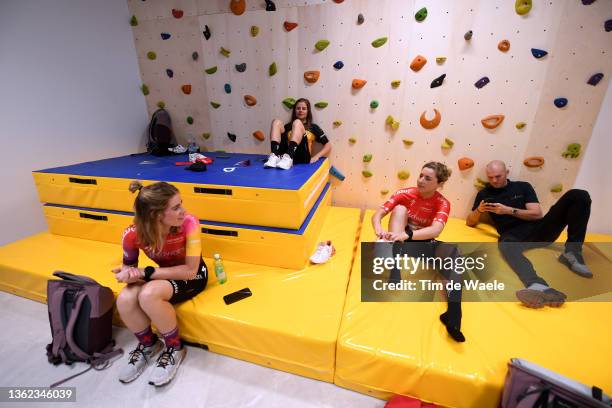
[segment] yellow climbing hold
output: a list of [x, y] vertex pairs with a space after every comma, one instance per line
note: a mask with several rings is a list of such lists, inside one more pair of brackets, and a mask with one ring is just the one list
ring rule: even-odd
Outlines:
[[363, 157], [363, 162], [370, 162], [372, 159], [372, 154], [365, 154]]
[[211, 101], [210, 104], [214, 109], [220, 108], [221, 104], [215, 101]]
[[351, 144], [355, 144], [357, 142], [356, 138], [352, 137], [348, 139], [349, 143]]
[[532, 6], [532, 0], [516, 0], [515, 5], [515, 10], [517, 14], [522, 15], [526, 15], [531, 10]]
[[319, 51], [322, 51], [331, 43], [327, 40], [320, 40], [315, 44], [315, 48]]
[[221, 46], [219, 51], [223, 56], [228, 57], [230, 56], [231, 51]]
[[215, 74], [213, 73], [217, 72], [217, 66], [215, 66], [205, 69], [205, 72], [208, 74]]
[[390, 115], [388, 115], [385, 121], [385, 122], [387, 125], [391, 125], [394, 121], [394, 118]]
[[400, 122], [398, 121], [394, 121], [391, 125], [392, 130], [394, 130], [394, 131], [398, 129], [400, 125]]
[[273, 62], [269, 67], [269, 76], [272, 76], [276, 74], [277, 72], [277, 66], [275, 62]]
[[367, 170], [363, 170], [362, 173], [363, 176], [367, 178], [372, 177], [373, 173], [371, 171]]
[[163, 109], [165, 108], [165, 102], [163, 101], [158, 101], [156, 105], [157, 105], [158, 108]]
[[132, 15], [132, 16], [130, 20], [130, 25], [133, 26], [133, 27], [138, 25], [138, 21], [135, 15]]
[[389, 193], [389, 190], [387, 189], [382, 189], [381, 191], [380, 189], [380, 194], [383, 195], [385, 195]]
[[405, 146], [410, 146], [415, 143], [414, 142], [414, 141], [409, 139], [402, 139], [402, 143], [403, 142]]
[[342, 125], [343, 122], [339, 120], [337, 120], [333, 122], [334, 127], [338, 127]]
[[524, 122], [519, 122], [517, 123], [516, 123], [515, 127], [520, 130], [521, 129], [523, 129], [526, 125], [526, 123]]
[[397, 177], [401, 180], [405, 180], [409, 178], [410, 177], [410, 173], [409, 172], [405, 170], [402, 170], [397, 173]]
[[156, 58], [156, 53], [152, 51], [148, 51], [146, 55], [149, 60], [155, 60]]
[[440, 65], [445, 63], [444, 62], [446, 61], [447, 57], [442, 56], [438, 56], [437, 58], [436, 56], [436, 63]]
[[374, 48], [378, 48], [385, 44], [386, 43], [388, 38], [386, 37], [382, 37], [373, 41], [371, 44]]
[[477, 178], [474, 183], [474, 186], [479, 190], [483, 189], [483, 188], [487, 187], [488, 183], [488, 182], [483, 180], [479, 178]]
[[146, 84], [142, 84], [141, 86], [141, 90], [143, 94], [143, 95], [147, 96], [149, 93], [149, 89], [147, 85]]
[[445, 139], [441, 146], [444, 149], [450, 149], [453, 147], [454, 143], [454, 141], [453, 140], [449, 138], [445, 138]]
[[259, 27], [254, 25], [250, 27], [250, 33], [252, 37], [256, 37], [258, 35], [259, 31]]
[[551, 187], [550, 191], [554, 193], [557, 193], [562, 191], [563, 189], [563, 185], [561, 183], [557, 183], [552, 186]]
[[393, 130], [397, 130], [399, 128], [400, 124], [397, 120], [396, 122], [395, 119], [390, 115], [388, 115], [385, 121], [386, 125], [389, 125]]
[[390, 82], [392, 83], [391, 84], [392, 88], [398, 88], [400, 86], [401, 82], [400, 80], [394, 80]]
[[210, 138], [211, 134], [207, 132], [203, 133], [201, 134], [203, 135], [201, 135], [203, 139], [208, 140]]

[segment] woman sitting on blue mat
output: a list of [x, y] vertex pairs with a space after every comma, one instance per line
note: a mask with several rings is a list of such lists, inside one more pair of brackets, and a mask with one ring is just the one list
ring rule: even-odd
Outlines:
[[[447, 180], [452, 172], [443, 163], [435, 162], [428, 162], [422, 168], [417, 183], [417, 187], [401, 189], [392, 195], [378, 210], [372, 217], [371, 221], [379, 241], [393, 242], [393, 256], [395, 257], [403, 252], [410, 256], [418, 257], [422, 255], [428, 258], [456, 258], [460, 255], [456, 246], [435, 240], [443, 230], [448, 219], [450, 211], [450, 202], [441, 194], [437, 191]], [[446, 312], [440, 315], [440, 319], [445, 326], [450, 336], [457, 342], [464, 342], [465, 338], [461, 331], [461, 290], [451, 290], [447, 292], [448, 307]], [[462, 283], [462, 275], [449, 268], [447, 262], [441, 262], [442, 267], [439, 271], [449, 281]], [[392, 269], [390, 281], [398, 283], [401, 279], [399, 269]], [[380, 220], [390, 213], [389, 231], [384, 231]], [[401, 245], [400, 242], [421, 242], [417, 245], [411, 244]]]
[[[271, 142], [271, 153], [268, 159], [264, 165], [267, 168], [278, 168], [286, 170], [290, 169], [294, 164], [307, 163], [315, 163], [320, 157], [325, 157], [331, 152], [331, 143], [321, 128], [313, 122], [310, 102], [304, 98], [299, 98], [293, 106], [291, 121], [283, 126], [283, 122], [277, 118], [272, 121], [270, 136]], [[313, 141], [319, 142], [323, 147], [320, 152], [313, 156], [311, 156]]]
[[[123, 235], [123, 266], [113, 270], [118, 282], [127, 283], [117, 298], [117, 308], [122, 320], [138, 339], [138, 345], [129, 355], [129, 360], [118, 377], [121, 382], [128, 383], [139, 377], [149, 362], [159, 354], [155, 368], [148, 383], [159, 387], [171, 381], [185, 356], [186, 350], [180, 341], [175, 310], [173, 304], [190, 299], [204, 290], [208, 280], [207, 268], [202, 258], [198, 219], [186, 213], [177, 188], [165, 182], [158, 182], [145, 187], [138, 181], [133, 181], [128, 188], [132, 193], [139, 191], [134, 203], [134, 224], [127, 228]], [[138, 268], [139, 249], [143, 251], [150, 259], [157, 263], [159, 267]], [[151, 329], [151, 321], [164, 338], [163, 343]]]

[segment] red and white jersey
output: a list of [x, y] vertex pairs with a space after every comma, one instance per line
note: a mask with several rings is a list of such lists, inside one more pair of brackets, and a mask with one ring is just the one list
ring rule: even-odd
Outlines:
[[447, 222], [450, 211], [450, 203], [443, 195], [436, 191], [432, 197], [426, 198], [421, 197], [417, 187], [409, 187], [411, 188], [402, 189], [393, 194], [382, 206], [386, 213], [392, 211], [397, 205], [401, 205], [407, 208], [408, 216], [407, 222], [410, 229], [415, 230], [431, 226], [434, 220], [444, 224]]

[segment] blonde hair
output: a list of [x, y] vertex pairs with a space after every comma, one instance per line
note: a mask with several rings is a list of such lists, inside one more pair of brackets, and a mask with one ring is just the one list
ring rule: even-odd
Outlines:
[[163, 240], [159, 220], [160, 216], [166, 209], [171, 198], [179, 193], [178, 189], [169, 183], [163, 182], [158, 182], [144, 187], [140, 181], [133, 180], [129, 186], [130, 193], [139, 192], [134, 202], [134, 223], [136, 227], [137, 239], [139, 243], [146, 247], [150, 247], [156, 250], [160, 250], [163, 246]]
[[438, 183], [444, 183], [451, 176], [452, 170], [448, 168], [445, 164], [438, 162], [432, 161], [425, 164], [422, 168], [430, 168], [435, 172]]

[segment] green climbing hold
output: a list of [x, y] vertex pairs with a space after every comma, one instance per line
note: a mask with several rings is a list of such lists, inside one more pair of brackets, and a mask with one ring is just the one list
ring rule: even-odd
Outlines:
[[379, 107], [379, 102], [376, 100], [372, 100], [370, 103], [370, 107], [371, 109], [375, 109]]
[[328, 106], [328, 102], [324, 101], [321, 101], [314, 104], [314, 105], [316, 108], [323, 109], [327, 107]]
[[520, 130], [521, 129], [523, 129], [526, 125], [526, 123], [524, 122], [519, 122], [517, 123], [516, 123], [515, 127]]
[[557, 183], [552, 186], [551, 187], [550, 191], [554, 193], [557, 193], [562, 191], [563, 189], [563, 185], [561, 183]]
[[531, 10], [532, 6], [532, 0], [516, 0], [515, 5], [515, 10], [518, 15], [526, 15]]
[[194, 122], [194, 120], [192, 116], [188, 116], [186, 119], [186, 122], [190, 125], [192, 125]]
[[203, 133], [202, 134], [202, 138], [206, 140], [208, 140], [210, 138], [211, 134], [207, 132]]
[[390, 82], [392, 83], [391, 84], [392, 88], [398, 88], [400, 86], [401, 82], [400, 80], [394, 80]]
[[292, 109], [296, 102], [297, 101], [293, 98], [290, 97], [286, 98], [281, 102], [289, 109]]
[[349, 143], [351, 144], [355, 144], [357, 142], [356, 138], [352, 137], [348, 139]]
[[165, 102], [163, 101], [158, 101], [156, 105], [158, 108], [163, 109], [165, 108]]
[[363, 177], [367, 178], [372, 177], [373, 173], [371, 171], [367, 170], [363, 170], [362, 173]]
[[363, 162], [370, 162], [372, 159], [372, 154], [365, 154], [363, 157]]
[[402, 170], [397, 173], [397, 177], [401, 180], [405, 180], [409, 178], [410, 177], [410, 173], [409, 172], [405, 170]]
[[149, 95], [149, 89], [147, 85], [146, 84], [142, 84], [141, 86], [141, 90], [144, 96]]
[[577, 143], [573, 143], [568, 145], [566, 151], [562, 153], [562, 157], [567, 158], [575, 158], [579, 157], [581, 149], [581, 144]]
[[269, 67], [268, 73], [269, 71], [269, 76], [272, 76], [276, 74], [277, 72], [277, 66], [275, 62], [273, 62]]
[[322, 51], [331, 43], [327, 40], [320, 40], [315, 44], [315, 48], [319, 51]]
[[402, 143], [403, 142], [405, 146], [410, 146], [415, 143], [414, 142], [414, 141], [410, 139], [402, 139]]
[[148, 51], [146, 55], [149, 60], [155, 60], [156, 58], [157, 57], [155, 52], [151, 51]]
[[220, 107], [221, 105], [221, 104], [215, 101], [211, 101], [210, 103], [213, 108], [216, 109]]
[[254, 25], [250, 27], [250, 33], [252, 37], [256, 37], [258, 35], [259, 31], [259, 27]]
[[427, 8], [425, 7], [424, 7], [417, 11], [417, 12], [415, 15], [415, 17], [416, 21], [421, 22], [425, 20], [428, 14]]
[[228, 57], [230, 56], [231, 51], [226, 49], [227, 48], [222, 47], [221, 46], [219, 51], [223, 56]]
[[371, 44], [374, 48], [378, 48], [385, 44], [386, 43], [388, 38], [386, 37], [382, 37], [373, 41]]
[[343, 122], [339, 120], [337, 120], [333, 122], [334, 127], [338, 127], [342, 125]]
[[215, 66], [205, 69], [205, 72], [208, 74], [215, 74], [213, 73], [217, 72], [217, 66]]
[[131, 19], [130, 20], [130, 24], [132, 27], [137, 26], [138, 26], [138, 21], [135, 15], [132, 15]]
[[447, 138], [444, 139], [446, 140], [442, 143], [441, 147], [444, 149], [450, 149], [453, 147], [454, 143], [455, 142], [451, 139]]

